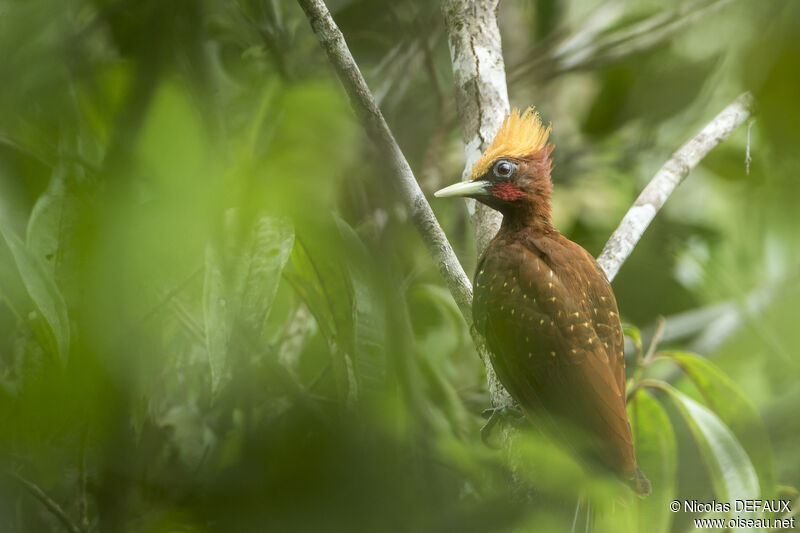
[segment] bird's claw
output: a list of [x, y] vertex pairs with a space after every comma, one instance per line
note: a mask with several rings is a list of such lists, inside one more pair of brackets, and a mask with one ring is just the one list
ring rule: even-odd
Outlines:
[[481, 439], [486, 446], [492, 448], [497, 448], [490, 443], [489, 438], [494, 427], [500, 419], [510, 419], [516, 421], [525, 417], [523, 413], [518, 405], [503, 405], [496, 407], [488, 408], [482, 411], [482, 416], [488, 420], [480, 429]]

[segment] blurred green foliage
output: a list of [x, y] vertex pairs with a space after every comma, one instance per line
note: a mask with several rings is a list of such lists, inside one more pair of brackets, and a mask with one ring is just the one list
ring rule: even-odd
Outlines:
[[[593, 502], [599, 531], [684, 531], [693, 515], [668, 512], [670, 500], [786, 497], [800, 482], [798, 329], [798, 187], [800, 10], [794, 2], [523, 0], [503, 2], [499, 11], [512, 104], [535, 104], [555, 128], [554, 215], [561, 231], [596, 254], [643, 184], [677, 147], [744, 89], [755, 93], [759, 114], [710, 155], [670, 199], [614, 283], [622, 313], [631, 324], [629, 409], [641, 466], [654, 483], [651, 497], [637, 502], [619, 482], [584, 471], [563, 451], [531, 430], [518, 431], [510, 449], [496, 452], [480, 442], [481, 410], [489, 404], [483, 369], [462, 319], [404, 212], [383, 165], [360, 129], [299, 7], [285, 0], [0, 0], [0, 504], [0, 531], [568, 531], [579, 493]], [[436, 1], [330, 0], [329, 5], [426, 193], [454, 180], [463, 166], [445, 31]], [[476, 261], [468, 219], [457, 201], [432, 204], [468, 272]], [[642, 353], [651, 344], [657, 315], [667, 319], [656, 352]]]

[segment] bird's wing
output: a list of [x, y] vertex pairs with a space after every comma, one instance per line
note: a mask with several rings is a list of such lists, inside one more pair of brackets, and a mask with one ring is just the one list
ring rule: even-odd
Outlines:
[[582, 263], [583, 276], [587, 281], [587, 292], [591, 314], [594, 320], [594, 328], [608, 356], [610, 365], [619, 389], [625, 395], [625, 373], [624, 340], [617, 303], [611, 286], [604, 272], [592, 256], [578, 245], [575, 245], [587, 260]]
[[490, 272], [514, 264], [519, 265], [515, 275], [484, 278], [485, 287], [476, 287], [476, 322], [485, 335], [492, 354], [493, 365], [502, 383], [533, 419], [567, 442], [574, 442], [574, 438], [565, 434], [565, 422], [592, 436], [599, 448], [595, 454], [601, 462], [623, 473], [629, 473], [635, 468], [630, 427], [626, 415], [624, 398], [601, 341], [580, 303], [540, 257], [526, 250], [509, 249], [503, 254], [520, 253], [524, 254], [514, 258], [496, 254], [486, 258], [482, 267]]

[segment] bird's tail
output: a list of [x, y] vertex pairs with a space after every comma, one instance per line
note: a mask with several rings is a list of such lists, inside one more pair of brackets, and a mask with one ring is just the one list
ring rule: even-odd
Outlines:
[[631, 487], [639, 498], [644, 498], [650, 494], [651, 490], [651, 483], [637, 465], [636, 471], [632, 478], [628, 482]]

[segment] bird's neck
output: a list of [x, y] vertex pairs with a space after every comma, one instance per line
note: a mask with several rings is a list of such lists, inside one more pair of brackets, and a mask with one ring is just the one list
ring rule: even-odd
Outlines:
[[555, 232], [552, 222], [550, 201], [549, 197], [528, 197], [523, 201], [516, 205], [504, 211], [504, 215], [501, 227], [501, 231], [507, 234], [516, 233], [520, 231], [531, 231], [545, 233], [550, 233]]

